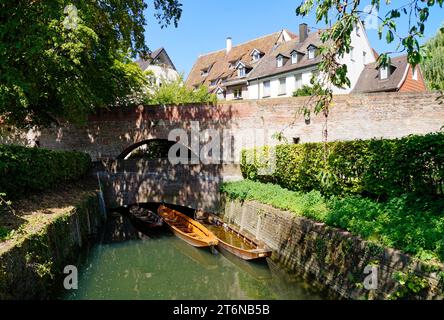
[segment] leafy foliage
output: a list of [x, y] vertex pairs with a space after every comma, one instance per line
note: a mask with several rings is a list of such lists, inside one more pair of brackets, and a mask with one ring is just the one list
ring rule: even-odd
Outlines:
[[[142, 72], [132, 60], [138, 54], [145, 56], [148, 50], [145, 44], [144, 32], [146, 23], [144, 12], [148, 5], [142, 0], [104, 1], [76, 1], [74, 7], [71, 1], [63, 0], [38, 0], [0, 1], [0, 4], [0, 92], [0, 115], [3, 120], [17, 126], [46, 125], [61, 119], [81, 123], [92, 109], [96, 108], [112, 106], [125, 100], [128, 95], [139, 90], [147, 83]], [[181, 15], [181, 6], [177, 0], [154, 0], [155, 16], [165, 25], [172, 23], [176, 24]]]
[[425, 46], [427, 53], [427, 59], [423, 62], [422, 66], [423, 74], [429, 89], [436, 90], [444, 90], [444, 27], [438, 31], [436, 36], [428, 41]]
[[396, 248], [413, 255], [424, 261], [435, 260], [444, 261], [444, 204], [444, 198], [425, 197], [419, 198], [413, 194], [405, 194], [391, 198], [387, 201], [381, 202], [358, 196], [333, 197], [329, 198], [322, 197], [318, 191], [311, 191], [307, 193], [290, 191], [274, 184], [267, 184], [245, 180], [238, 182], [225, 183], [221, 189], [229, 198], [243, 201], [248, 200], [253, 200], [268, 204], [280, 209], [291, 211], [299, 216], [303, 216], [324, 223], [328, 225], [346, 230], [360, 236], [365, 239], [381, 244], [388, 247]]
[[166, 82], [159, 86], [154, 87], [153, 92], [148, 92], [144, 100], [145, 104], [152, 105], [176, 105], [192, 103], [216, 103], [217, 99], [216, 95], [209, 93], [208, 88], [204, 86], [200, 86], [199, 88], [195, 89], [191, 89], [186, 86], [184, 82], [182, 77], [181, 77], [175, 81], [170, 82]]
[[9, 230], [1, 226], [0, 227], [0, 241], [4, 241], [4, 240], [8, 239], [10, 232]]
[[63, 152], [9, 145], [0, 145], [0, 180], [1, 192], [11, 199], [25, 196], [34, 192], [43, 191], [48, 189], [57, 187], [59, 184], [77, 180], [85, 175], [90, 168], [91, 162], [89, 155], [79, 152]]
[[[358, 0], [347, 1], [335, 0], [303, 0], [296, 10], [296, 15], [305, 16], [314, 11], [317, 23], [323, 22], [331, 27], [324, 31], [321, 37], [323, 45], [320, 49], [322, 60], [319, 66], [320, 73], [322, 77], [319, 88], [327, 88], [313, 94], [316, 99], [315, 103], [306, 105], [306, 109], [312, 110], [316, 113], [323, 112], [327, 119], [333, 98], [331, 85], [342, 88], [351, 86], [347, 74], [347, 66], [338, 62], [338, 58], [350, 53], [351, 43], [351, 35], [356, 25], [369, 16], [375, 18], [380, 22], [378, 30], [379, 38], [385, 37], [387, 43], [391, 43], [397, 40], [399, 52], [406, 51], [408, 56], [408, 62], [414, 66], [420, 64], [426, 56], [424, 51], [419, 44], [418, 39], [424, 36], [425, 28], [431, 9], [438, 7], [442, 8], [444, 0], [432, 0], [428, 1], [420, 0], [394, 2], [390, 0], [371, 0], [371, 4], [376, 9], [369, 12], [364, 12], [360, 9], [364, 1]], [[379, 64], [385, 66], [390, 63], [390, 51], [380, 54]], [[408, 20], [408, 30], [400, 30], [397, 23], [402, 17]], [[384, 1], [388, 9], [384, 16], [379, 13], [381, 5]], [[326, 141], [328, 135], [327, 128], [323, 134]]]
[[[405, 193], [430, 194], [443, 194], [444, 160], [444, 133], [436, 133], [423, 136], [411, 136], [400, 139], [388, 140], [363, 140], [328, 143], [329, 155], [324, 163], [324, 147], [322, 143], [313, 143], [297, 145], [281, 145], [274, 148], [267, 147], [254, 150], [243, 151], [241, 167], [244, 177], [252, 180], [275, 183], [291, 190], [307, 192], [318, 190], [325, 195], [333, 195], [354, 194], [369, 195], [375, 198], [386, 198], [392, 195], [401, 195]], [[275, 167], [272, 173], [267, 176], [260, 173], [275, 162]]]
[[314, 88], [312, 86], [304, 85], [303, 87], [294, 91], [293, 95], [294, 97], [305, 96], [309, 96], [313, 95], [314, 91]]
[[388, 297], [391, 300], [405, 299], [411, 294], [416, 294], [425, 289], [430, 285], [427, 280], [416, 275], [411, 273], [398, 272], [394, 274], [394, 279], [400, 284], [400, 288], [392, 295]]

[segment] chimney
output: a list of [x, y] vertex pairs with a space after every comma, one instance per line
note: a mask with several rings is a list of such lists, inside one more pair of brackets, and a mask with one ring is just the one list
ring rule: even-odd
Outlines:
[[308, 37], [308, 27], [306, 23], [303, 23], [299, 25], [299, 43], [303, 43]]
[[231, 37], [227, 37], [226, 42], [226, 53], [229, 53], [232, 49], [232, 39]]

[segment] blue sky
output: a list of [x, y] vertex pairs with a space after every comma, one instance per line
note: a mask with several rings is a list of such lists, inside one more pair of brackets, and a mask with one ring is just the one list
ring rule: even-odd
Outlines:
[[[232, 36], [234, 45], [286, 28], [297, 33], [299, 23], [304, 22], [313, 27], [317, 27], [314, 17], [310, 16], [303, 19], [295, 14], [296, 7], [300, 4], [302, 0], [224, 0], [220, 1], [202, 0], [181, 0], [183, 7], [182, 17], [177, 28], [171, 26], [165, 29], [160, 28], [153, 16], [152, 4], [146, 12], [148, 22], [146, 37], [147, 44], [153, 51], [159, 47], [165, 47], [179, 72], [183, 72], [186, 76], [191, 69], [198, 55], [225, 48], [225, 37]], [[426, 30], [426, 38], [432, 37], [443, 23], [444, 19], [444, 10], [436, 6], [431, 12]], [[386, 44], [384, 39], [379, 41], [377, 30], [367, 30], [370, 42], [379, 53], [395, 49]], [[407, 30], [408, 25], [405, 18], [398, 26], [398, 31]], [[396, 1], [397, 5], [406, 2], [406, 0]], [[370, 4], [370, 0], [362, 2]], [[381, 8], [382, 13], [386, 8]]]

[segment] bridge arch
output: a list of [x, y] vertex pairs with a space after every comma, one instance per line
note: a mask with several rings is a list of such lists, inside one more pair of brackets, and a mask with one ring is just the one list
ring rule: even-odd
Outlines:
[[[156, 138], [152, 139], [143, 140], [125, 148], [116, 159], [119, 160], [138, 159], [142, 158], [157, 159], [168, 159], [168, 155], [169, 151], [174, 145], [178, 144], [178, 142], [166, 139]], [[188, 159], [191, 159], [191, 157], [196, 156], [188, 146], [181, 145], [188, 150]], [[134, 152], [140, 149], [139, 154]]]

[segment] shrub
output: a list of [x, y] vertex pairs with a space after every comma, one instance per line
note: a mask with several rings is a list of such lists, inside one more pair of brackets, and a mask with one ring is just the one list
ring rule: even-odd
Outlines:
[[91, 164], [91, 158], [87, 154], [79, 152], [69, 152], [53, 151], [36, 148], [29, 148], [12, 145], [0, 145], [0, 193], [6, 193], [7, 198], [12, 199], [56, 187], [61, 184], [77, 180], [86, 174], [90, 168]]
[[293, 96], [296, 97], [305, 96], [309, 96], [313, 95], [315, 91], [313, 87], [313, 86], [304, 85], [302, 88], [298, 89], [297, 90], [293, 92]]
[[[326, 164], [324, 160], [324, 151], [322, 143], [313, 143], [297, 145], [281, 145], [274, 148], [267, 147], [243, 151], [241, 167], [244, 177], [256, 181], [276, 183], [290, 190], [308, 192], [312, 190], [318, 190], [325, 195], [359, 194], [387, 198], [392, 195], [399, 195], [407, 193], [430, 194], [443, 194], [444, 160], [444, 133], [434, 133], [423, 136], [411, 136], [400, 139], [386, 140], [362, 140], [342, 142], [332, 142], [328, 144], [329, 151]], [[276, 166], [274, 172], [269, 175], [261, 175], [261, 169], [265, 168], [270, 164], [272, 151], [275, 151]]]
[[162, 83], [162, 86], [156, 86], [149, 92], [148, 92], [144, 98], [144, 103], [148, 105], [178, 105], [194, 103], [208, 103], [213, 104], [217, 102], [217, 98], [215, 94], [210, 93], [207, 87], [202, 85], [195, 89], [188, 88], [184, 82], [182, 77], [181, 77], [175, 81]]

